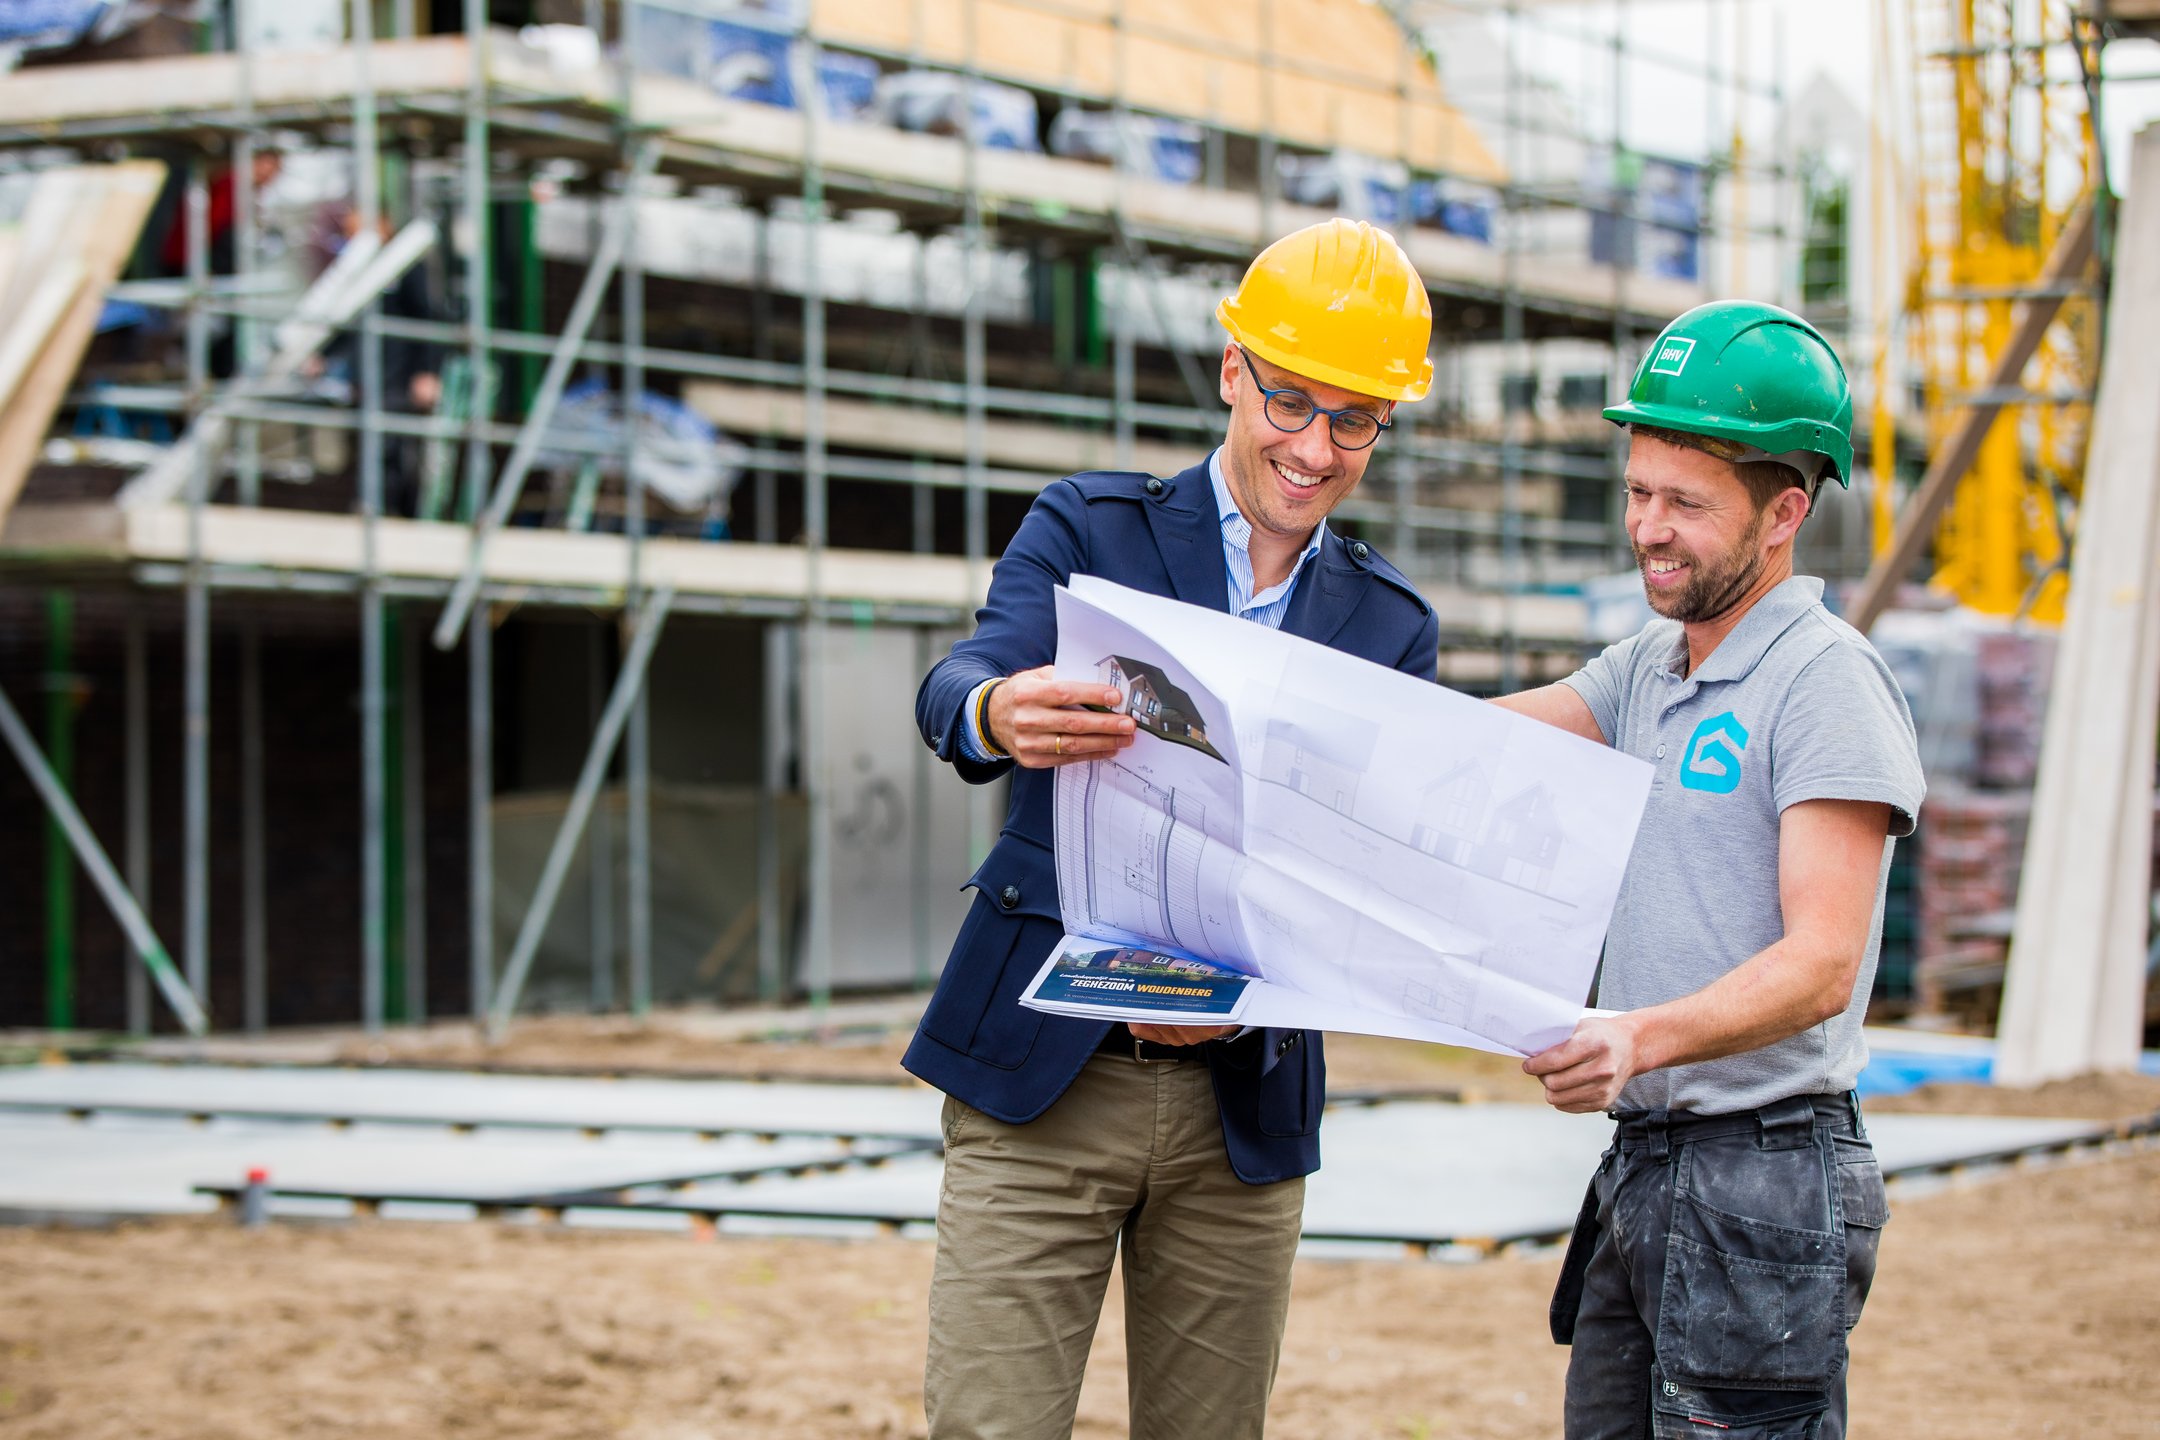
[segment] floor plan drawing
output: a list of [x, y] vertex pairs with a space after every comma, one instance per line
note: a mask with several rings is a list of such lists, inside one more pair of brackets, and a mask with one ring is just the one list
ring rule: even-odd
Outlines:
[[1068, 926], [1100, 937], [1127, 936], [1200, 954], [1236, 942], [1237, 914], [1233, 899], [1238, 856], [1209, 834], [1206, 796], [1160, 785], [1134, 769], [1110, 760], [1068, 768], [1058, 781], [1058, 832], [1081, 838], [1059, 846], [1061, 865], [1061, 900]]
[[1526, 1054], [1561, 1040], [1579, 1019], [1649, 786], [1649, 766], [1536, 722], [1339, 652], [1217, 612], [1079, 577], [1058, 593], [1058, 673], [1114, 683], [1139, 726], [1133, 745], [1109, 758], [1060, 768], [1056, 782], [1056, 852], [1066, 953], [1103, 945], [1138, 947], [1252, 977], [1239, 1002], [1243, 1023], [1362, 1030]]

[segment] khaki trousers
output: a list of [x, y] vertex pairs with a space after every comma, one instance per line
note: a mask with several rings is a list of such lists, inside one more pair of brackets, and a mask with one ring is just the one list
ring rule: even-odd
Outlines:
[[1057, 1440], [1070, 1435], [1086, 1362], [1112, 1265], [1122, 1246], [1132, 1440], [1224, 1440], [1261, 1436], [1280, 1349], [1302, 1210], [1304, 1179], [1248, 1187], [1230, 1169], [1208, 1067], [1201, 1059], [1159, 1064], [1098, 1053], [1046, 1115], [1027, 1125], [1007, 1125], [948, 1097], [943, 1117], [947, 1143], [931, 1297], [925, 1400], [931, 1440]]

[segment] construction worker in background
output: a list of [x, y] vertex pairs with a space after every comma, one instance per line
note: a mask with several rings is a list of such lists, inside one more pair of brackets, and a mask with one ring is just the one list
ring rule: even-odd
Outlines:
[[1852, 1088], [1867, 1057], [1861, 1026], [1874, 975], [1893, 839], [1912, 833], [1924, 790], [1914, 728], [1898, 685], [1868, 640], [1824, 609], [1821, 581], [1793, 575], [1793, 542], [1826, 477], [1849, 484], [1851, 403], [1844, 371], [1827, 341], [1803, 319], [1768, 305], [1726, 301], [1689, 310], [1657, 337], [1622, 403], [1603, 413], [1629, 431], [1625, 525], [1656, 619], [1563, 681], [1498, 703], [1651, 762], [1657, 772], [1606, 942], [1597, 1003], [1625, 1013], [1581, 1021], [1569, 1039], [1523, 1062], [1559, 1110], [1611, 1112], [1619, 1126], [1587, 1193], [1551, 1309], [1554, 1339], [1573, 1348], [1565, 1396], [1569, 1439], [1680, 1435], [1842, 1437], [1848, 1335], [1870, 1288], [1887, 1200]]
[[1319, 1034], [1308, 1031], [1106, 1024], [1022, 1009], [1016, 998], [1063, 935], [1053, 843], [1054, 768], [1113, 757], [1136, 742], [1132, 718], [1082, 707], [1119, 705], [1115, 687], [1053, 678], [1055, 586], [1084, 573], [1283, 629], [1424, 679], [1436, 676], [1437, 618], [1415, 589], [1371, 547], [1330, 530], [1325, 518], [1359, 483], [1398, 402], [1421, 398], [1431, 382], [1429, 297], [1406, 256], [1388, 234], [1338, 219], [1284, 237], [1263, 252], [1216, 314], [1228, 332], [1218, 383], [1230, 413], [1222, 446], [1174, 478], [1119, 472], [1079, 473], [1045, 487], [996, 566], [975, 632], [929, 672], [917, 700], [924, 739], [970, 783], [1014, 776], [1003, 835], [969, 882], [977, 895], [903, 1064], [948, 1095], [925, 1395], [931, 1437], [1067, 1437], [1113, 1259], [1123, 1250], [1131, 1434], [1139, 1440], [1260, 1436], [1279, 1351], [1307, 1174], [1317, 1168], [1324, 1071]]

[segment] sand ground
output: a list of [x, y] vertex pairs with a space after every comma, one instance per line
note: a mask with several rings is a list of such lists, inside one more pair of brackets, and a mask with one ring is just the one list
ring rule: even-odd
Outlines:
[[[0, 1230], [0, 1435], [28, 1440], [252, 1440], [291, 1436], [805, 1440], [922, 1434], [918, 1380], [931, 1247], [915, 1240], [836, 1242], [602, 1235], [477, 1224], [280, 1225], [250, 1233], [207, 1219], [91, 1231]], [[2160, 1152], [2150, 1151], [2011, 1174], [1897, 1202], [1877, 1290], [1857, 1335], [1853, 1390], [1857, 1432], [1942, 1440], [1985, 1436], [2160, 1435]], [[1301, 1261], [1270, 1433], [1280, 1437], [1544, 1437], [1556, 1434], [1564, 1354], [1544, 1340], [1543, 1309], [1558, 1261], [1552, 1254], [1475, 1263]], [[1123, 1347], [1114, 1285], [1075, 1434], [1122, 1435]]]
[[[606, 1235], [489, 1224], [284, 1224], [249, 1233], [212, 1220], [167, 1220], [102, 1231], [0, 1230], [0, 1438], [31, 1440], [252, 1440], [286, 1436], [793, 1440], [922, 1434], [918, 1389], [931, 1251], [927, 1243]], [[2002, 1174], [1934, 1193], [1899, 1192], [1876, 1293], [1858, 1333], [1852, 1385], [1858, 1433], [1961, 1440], [1976, 1436], [2160, 1434], [2160, 1149]], [[1472, 1263], [1301, 1261], [1270, 1433], [1280, 1437], [1544, 1437], [1556, 1434], [1565, 1354], [1545, 1341], [1544, 1306], [1559, 1261], [1551, 1252]], [[523, 1026], [508, 1051], [480, 1052], [450, 1031], [351, 1059], [748, 1074], [895, 1079], [900, 1036], [870, 1034], [836, 1046], [712, 1040], [607, 1022], [568, 1020]], [[1456, 1090], [1481, 1098], [1535, 1100], [1532, 1084], [1500, 1058], [1353, 1038], [1330, 1046], [1335, 1089]], [[1941, 1085], [1873, 1108], [2123, 1117], [2160, 1110], [2160, 1081], [2120, 1076], [2023, 1093]], [[1095, 1440], [1124, 1434], [1121, 1318], [1114, 1284], [1075, 1431]]]

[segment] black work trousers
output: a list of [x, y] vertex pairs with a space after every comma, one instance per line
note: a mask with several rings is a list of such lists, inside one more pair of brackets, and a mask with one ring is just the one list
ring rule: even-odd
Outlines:
[[1566, 1387], [1566, 1434], [1569, 1440], [1700, 1440], [1710, 1434], [1749, 1440], [1841, 1440], [1845, 1433], [1847, 1336], [1871, 1287], [1887, 1204], [1882, 1177], [1852, 1095], [1795, 1097], [1751, 1112], [1710, 1117], [1663, 1111], [1625, 1113], [1586, 1195], [1551, 1308], [1554, 1339], [1573, 1346]]

